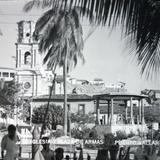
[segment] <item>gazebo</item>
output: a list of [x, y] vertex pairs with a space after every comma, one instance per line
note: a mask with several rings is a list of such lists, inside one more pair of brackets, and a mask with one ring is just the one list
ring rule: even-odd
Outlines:
[[[93, 95], [95, 101], [96, 119], [96, 128], [98, 128], [98, 130], [103, 130], [103, 132], [110, 133], [115, 133], [118, 131], [123, 131], [129, 134], [130, 132], [137, 133], [139, 132], [137, 131], [145, 132], [147, 128], [145, 124], [144, 117], [144, 99], [148, 98], [147, 97], [142, 95], [131, 94], [125, 93], [111, 93], [107, 94]], [[121, 123], [119, 119], [117, 119], [115, 113], [114, 114], [115, 109], [118, 105], [121, 111], [121, 107], [122, 105], [124, 109], [125, 107], [125, 116], [122, 117], [121, 121]], [[106, 114], [101, 114], [100, 111], [100, 106], [103, 104], [105, 107], [107, 111]], [[133, 114], [133, 108], [136, 107], [137, 111], [136, 115]], [[136, 122], [135, 124], [135, 120], [136, 118]], [[101, 120], [100, 118], [101, 116]]]

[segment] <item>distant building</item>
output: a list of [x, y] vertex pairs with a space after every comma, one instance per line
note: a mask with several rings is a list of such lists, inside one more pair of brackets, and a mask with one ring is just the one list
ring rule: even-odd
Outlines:
[[[95, 107], [93, 99], [93, 97], [87, 95], [81, 94], [80, 95], [74, 94], [68, 94], [67, 99], [67, 103], [68, 109], [69, 109], [71, 113], [76, 113], [84, 115], [84, 114], [93, 113], [95, 112]], [[31, 104], [33, 109], [36, 108], [40, 107], [40, 106], [48, 103], [48, 99], [49, 97], [48, 95], [45, 95], [41, 96], [33, 97]], [[55, 105], [63, 107], [64, 103], [64, 95], [60, 94], [56, 94], [58, 95], [52, 95], [52, 97], [50, 101], [50, 104], [55, 104]]]
[[16, 72], [15, 69], [11, 68], [4, 67], [0, 67], [0, 80], [7, 81], [12, 81], [15, 77]]
[[146, 90], [142, 90], [141, 93], [142, 95], [146, 95], [150, 98], [148, 98], [148, 103], [151, 104], [155, 104], [160, 106], [160, 90], [156, 90], [152, 89], [148, 90], [150, 89], [144, 89]]
[[83, 94], [92, 95], [100, 94], [115, 93], [126, 93], [127, 91], [127, 89], [123, 88], [119, 88], [105, 87], [102, 85], [101, 85], [86, 84], [82, 85], [75, 85], [74, 89], [72, 85], [71, 87], [73, 88], [72, 92], [79, 94]]
[[78, 79], [70, 77], [69, 79], [68, 77], [68, 83], [69, 83], [73, 85], [79, 85], [87, 84], [91, 83], [87, 80], [82, 79]]
[[95, 78], [91, 83], [91, 84], [99, 86], [101, 86], [105, 87], [105, 82], [100, 78]]
[[105, 87], [108, 88], [125, 88], [126, 83], [119, 81], [117, 83], [105, 84]]
[[149, 94], [148, 92], [149, 96], [154, 96], [155, 99], [160, 99], [160, 90], [155, 90], [151, 89], [153, 90], [149, 90]]

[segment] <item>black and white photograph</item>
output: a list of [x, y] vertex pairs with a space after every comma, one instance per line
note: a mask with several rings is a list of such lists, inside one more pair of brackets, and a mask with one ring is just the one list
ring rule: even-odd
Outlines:
[[0, 160], [160, 160], [160, 0], [0, 0], [0, 117]]

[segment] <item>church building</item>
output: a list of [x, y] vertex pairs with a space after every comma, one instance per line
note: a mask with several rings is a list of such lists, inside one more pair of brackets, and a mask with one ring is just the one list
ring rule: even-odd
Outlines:
[[22, 85], [22, 94], [25, 96], [33, 96], [48, 95], [52, 82], [53, 76], [52, 71], [49, 71], [43, 66], [42, 61], [42, 57], [38, 49], [38, 42], [34, 40], [33, 35], [35, 24], [34, 22], [30, 21], [21, 21], [19, 22], [18, 23], [18, 39], [16, 45], [16, 72], [17, 82]]

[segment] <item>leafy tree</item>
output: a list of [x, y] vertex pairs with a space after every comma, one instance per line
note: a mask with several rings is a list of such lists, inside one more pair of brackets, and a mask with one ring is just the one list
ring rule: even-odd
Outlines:
[[155, 96], [155, 92], [156, 91], [152, 90], [144, 89], [146, 90], [142, 90], [141, 93], [142, 94], [148, 96], [148, 98], [146, 98], [146, 101], [150, 104], [155, 104], [153, 103], [157, 100]]
[[10, 103], [15, 104], [18, 96], [18, 92], [20, 91], [20, 85], [13, 80], [14, 81], [5, 82], [4, 83], [2, 79], [1, 82], [0, 95], [3, 95]]
[[[51, 127], [52, 129], [56, 129], [56, 126], [59, 125], [63, 125], [64, 113], [64, 111], [61, 106], [58, 106], [51, 104], [50, 103], [49, 112], [46, 118], [46, 122], [48, 127], [52, 126]], [[32, 122], [38, 124], [42, 124], [43, 122], [46, 109], [47, 105], [42, 105], [39, 107], [34, 109], [33, 112], [32, 118]]]
[[18, 93], [20, 90], [20, 85], [16, 82], [15, 81], [15, 80], [7, 82], [6, 82], [2, 80], [0, 82], [0, 95], [1, 95], [6, 98], [6, 99], [9, 103], [6, 105], [2, 106], [5, 110], [6, 118], [8, 117], [6, 116], [13, 117], [13, 113], [14, 113], [15, 106], [18, 107], [23, 104], [22, 103], [22, 102], [18, 95]]
[[[71, 135], [75, 138], [82, 139], [86, 138], [84, 139], [91, 138], [89, 139], [94, 138], [92, 139], [96, 138], [94, 139], [98, 138], [98, 135], [95, 129], [88, 128], [88, 126], [86, 126], [90, 123], [94, 123], [93, 124], [95, 123], [95, 119], [94, 114], [90, 113], [89, 114], [85, 114], [71, 113], [71, 123], [74, 123], [74, 128], [71, 129]], [[94, 147], [93, 148], [95, 147], [91, 145], [92, 146], [88, 145], [87, 147], [92, 147], [90, 148]]]
[[145, 110], [144, 116], [145, 114], [144, 119], [145, 117], [145, 122], [149, 124], [153, 122], [159, 122], [160, 124], [160, 120], [159, 113], [160, 115], [160, 110], [159, 106], [155, 105], [150, 105], [152, 106], [146, 106], [144, 112]]

